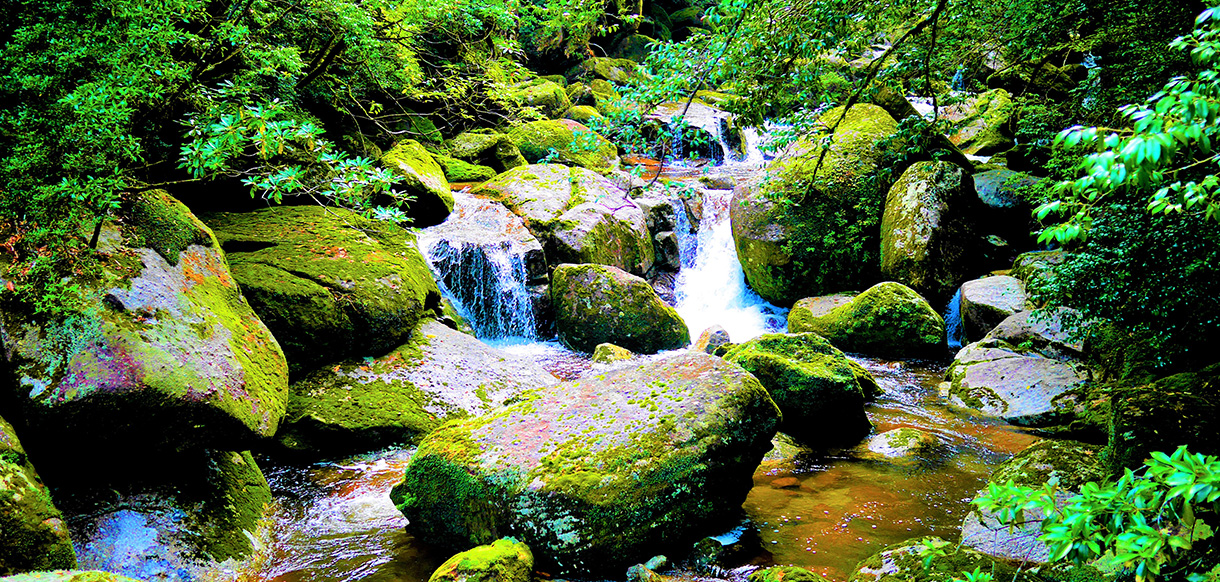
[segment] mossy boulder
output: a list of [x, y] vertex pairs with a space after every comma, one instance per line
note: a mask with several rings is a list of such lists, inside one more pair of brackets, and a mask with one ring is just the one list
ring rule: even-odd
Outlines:
[[594, 264], [561, 264], [553, 270], [550, 291], [560, 340], [574, 350], [592, 352], [598, 344], [612, 343], [636, 353], [650, 353], [684, 347], [690, 343], [689, 331], [682, 319], [672, 307], [666, 305], [646, 281], [614, 267]]
[[1112, 405], [1110, 439], [1107, 448], [1107, 459], [1109, 472], [1117, 477], [1126, 468], [1136, 469], [1155, 451], [1171, 453], [1179, 446], [1186, 444], [1191, 452], [1220, 456], [1220, 363], [1196, 372], [1181, 373], [1162, 378], [1150, 383], [1135, 381], [1121, 384], [1112, 390]]
[[966, 346], [957, 353], [945, 376], [950, 383], [950, 401], [955, 405], [977, 410], [988, 416], [997, 417], [1014, 424], [1037, 426], [1051, 425], [1072, 417], [1090, 376], [1086, 366], [1082, 362], [1066, 356], [1062, 351], [1028, 344], [1016, 345], [998, 338], [988, 338]]
[[588, 84], [581, 82], [568, 84], [566, 91], [574, 107], [579, 106], [594, 106], [596, 103], [593, 91]]
[[965, 282], [960, 289], [960, 302], [959, 311], [964, 329], [965, 336], [968, 341], [975, 341], [980, 339], [1006, 318], [1018, 312], [1026, 310], [1028, 301], [1024, 285], [1020, 280], [1009, 276], [992, 276]]
[[441, 167], [448, 182], [455, 183], [483, 182], [499, 174], [496, 170], [488, 166], [473, 164], [463, 160], [446, 156], [435, 156], [436, 161]]
[[629, 360], [635, 357], [635, 354], [628, 350], [610, 343], [603, 343], [597, 345], [592, 354], [592, 360], [597, 363], [608, 364], [621, 361]]
[[751, 487], [753, 471], [769, 448], [780, 414], [762, 386], [741, 368], [714, 356], [686, 352], [535, 391], [488, 415], [446, 423], [423, 440], [390, 498], [409, 520], [412, 533], [443, 548], [462, 549], [484, 544], [504, 535], [513, 535], [530, 546], [540, 569], [559, 574], [625, 567], [688, 542], [734, 518]]
[[1047, 63], [1021, 62], [1002, 69], [988, 77], [986, 81], [988, 87], [995, 89], [1003, 89], [1010, 94], [1021, 95], [1027, 93], [1042, 95], [1058, 100], [1069, 98], [1068, 94], [1077, 84], [1063, 68]]
[[711, 354], [716, 352], [721, 347], [731, 343], [731, 339], [727, 330], [719, 325], [715, 325], [704, 330], [698, 337], [692, 346], [693, 350]]
[[273, 434], [283, 414], [287, 392], [287, 365], [276, 339], [247, 303], [212, 231], [165, 191], [153, 190], [133, 195], [120, 210], [122, 221], [105, 223], [98, 245], [98, 272], [73, 281], [79, 311], [66, 319], [50, 320], [14, 308], [0, 312], [0, 342], [5, 346], [2, 387], [30, 446], [57, 451], [48, 458], [67, 464], [92, 460], [100, 453], [113, 454], [152, 449], [173, 450], [184, 447], [249, 445]]
[[219, 213], [206, 216], [227, 254], [236, 279], [251, 306], [267, 324], [284, 350], [293, 376], [331, 362], [348, 358], [384, 353], [403, 343], [421, 319], [432, 315], [439, 309], [440, 293], [411, 233], [393, 224], [369, 220], [344, 209], [309, 206], [270, 208], [248, 213]]
[[0, 574], [5, 576], [28, 571], [76, 568], [77, 561], [67, 526], [60, 511], [54, 504], [47, 488], [29, 461], [12, 425], [0, 416]]
[[912, 427], [900, 427], [875, 435], [867, 440], [865, 457], [892, 462], [912, 463], [922, 460], [931, 452], [937, 448], [940, 442], [934, 434]]
[[737, 364], [755, 376], [768, 391], [783, 415], [780, 430], [813, 447], [824, 448], [856, 445], [873, 428], [864, 411], [865, 394], [847, 357], [823, 338], [815, 334], [766, 334], [735, 346], [723, 358]]
[[293, 394], [285, 420], [276, 438], [285, 450], [302, 457], [332, 457], [374, 450], [397, 444], [413, 444], [445, 421], [486, 412], [522, 392], [558, 383], [556, 378], [531, 361], [497, 350], [472, 337], [430, 319], [422, 323], [404, 345], [376, 359], [356, 359], [318, 370], [292, 385]]
[[[941, 538], [929, 537], [917, 538], [893, 545], [862, 561], [856, 567], [856, 572], [849, 577], [849, 582], [951, 582], [976, 569], [991, 573], [995, 579], [1013, 582], [1039, 582], [1040, 578], [1030, 573], [1017, 571], [1013, 566], [967, 547], [960, 547]], [[933, 556], [925, 569], [924, 563], [930, 552]]]
[[453, 209], [454, 199], [443, 169], [432, 156], [419, 142], [412, 140], [402, 140], [382, 156], [381, 164], [401, 180], [397, 187], [404, 194], [415, 198], [406, 205], [406, 213], [412, 220], [412, 225], [421, 228], [442, 223]]
[[55, 570], [51, 571], [37, 571], [0, 578], [0, 582], [141, 582], [135, 579], [109, 572], [94, 570]]
[[[1101, 447], [1072, 441], [1044, 440], [1031, 445], [997, 468], [990, 477], [989, 482], [1002, 486], [1010, 482], [1016, 485], [1038, 489], [1048, 484], [1054, 485], [1057, 505], [1066, 505], [1067, 499], [1079, 493], [1085, 483], [1103, 481], [1108, 475], [1101, 457]], [[962, 544], [997, 558], [1044, 564], [1049, 561], [1049, 549], [1045, 543], [1037, 539], [1041, 534], [1040, 524], [1045, 515], [1040, 511], [1028, 510], [1023, 515], [1020, 523], [1012, 528], [1000, 522], [995, 514], [974, 509], [967, 515], [962, 526]]]
[[1015, 127], [1015, 115], [1017, 109], [1009, 93], [1003, 89], [994, 89], [979, 95], [971, 100], [962, 111], [963, 119], [958, 123], [958, 127], [948, 136], [951, 142], [960, 148], [962, 152], [969, 155], [988, 156], [1011, 149], [1015, 144], [1012, 131]]
[[[897, 145], [891, 138], [897, 133], [897, 123], [881, 108], [867, 103], [853, 106], [837, 129], [831, 146], [815, 176], [821, 149], [809, 141], [799, 143], [790, 155], [772, 164], [772, 178], [763, 182], [742, 182], [734, 190], [731, 205], [731, 225], [738, 256], [749, 285], [771, 303], [789, 305], [803, 297], [872, 285], [880, 279], [880, 227], [884, 200], [890, 185], [887, 177]], [[828, 128], [838, 121], [844, 109], [836, 108], [823, 115], [820, 122]]]
[[890, 190], [887, 196], [881, 226], [881, 273], [885, 278], [905, 284], [939, 305], [943, 305], [966, 278], [964, 274], [976, 270], [978, 238], [972, 227], [978, 215], [971, 178], [959, 166], [945, 162], [920, 162], [909, 167]]
[[480, 165], [488, 166], [500, 173], [516, 167], [523, 166], [528, 163], [517, 147], [507, 135], [501, 133], [471, 131], [460, 134], [444, 143], [452, 157]]
[[597, 170], [609, 170], [617, 161], [618, 154], [616, 146], [586, 126], [570, 119], [532, 121], [515, 127], [509, 131], [508, 136], [528, 162], [536, 163], [553, 156], [555, 162]]
[[572, 168], [557, 164], [539, 164], [514, 169], [480, 185], [472, 194], [501, 202], [514, 213], [524, 218], [526, 226], [543, 244], [548, 264], [552, 266], [564, 263], [594, 263], [611, 265], [641, 276], [652, 268], [656, 256], [643, 210], [627, 197], [626, 193], [609, 179], [583, 168]]
[[837, 347], [846, 351], [893, 359], [931, 357], [942, 354], [944, 350], [945, 324], [943, 319], [922, 296], [901, 283], [887, 282], [873, 286], [850, 300], [819, 315], [815, 315], [813, 310], [799, 306], [793, 308], [789, 314], [789, 332], [814, 332], [826, 338]]
[[567, 94], [564, 87], [552, 81], [543, 79], [536, 79], [518, 85], [509, 89], [508, 94], [509, 99], [520, 105], [535, 107], [542, 113], [548, 117], [553, 118], [560, 116], [571, 107], [572, 103]]
[[586, 125], [591, 119], [603, 117], [602, 115], [595, 107], [587, 105], [574, 105], [565, 112], [563, 117]]
[[646, 80], [646, 75], [637, 62], [626, 58], [617, 58], [595, 57], [587, 60], [568, 72], [568, 78], [584, 78], [599, 79], [616, 83], [630, 85]]
[[747, 577], [748, 582], [828, 582], [825, 578], [806, 569], [794, 566], [775, 566], [767, 568], [756, 570]]
[[513, 538], [503, 538], [490, 544], [476, 547], [459, 553], [446, 560], [431, 576], [428, 582], [531, 582], [533, 574], [534, 557], [529, 547]]

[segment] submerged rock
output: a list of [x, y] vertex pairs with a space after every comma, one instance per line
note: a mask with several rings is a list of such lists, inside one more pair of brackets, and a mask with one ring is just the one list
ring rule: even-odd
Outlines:
[[0, 576], [36, 570], [48, 570], [77, 567], [77, 561], [67, 526], [59, 509], [53, 504], [49, 491], [29, 461], [13, 427], [0, 416]]
[[563, 264], [554, 269], [550, 291], [560, 340], [576, 351], [590, 352], [600, 343], [612, 343], [637, 353], [650, 353], [684, 347], [690, 343], [689, 332], [684, 322], [674, 309], [663, 302], [647, 281], [613, 267], [591, 264], [581, 265]]
[[287, 392], [287, 367], [278, 343], [244, 299], [213, 232], [166, 192], [157, 190], [135, 194], [120, 211], [124, 222], [106, 224], [98, 248], [99, 273], [78, 279], [79, 310], [65, 319], [48, 321], [13, 308], [0, 312], [0, 341], [5, 347], [3, 399], [19, 410], [27, 448], [55, 451], [46, 457], [57, 463], [93, 462], [98, 453], [121, 454], [152, 449], [171, 450], [193, 446], [245, 446], [273, 435], [283, 414]]
[[[925, 357], [932, 357], [944, 353], [945, 321], [922, 296], [904, 285], [893, 282], [885, 282], [874, 286], [838, 306], [816, 315], [810, 303], [795, 306], [789, 313], [789, 330], [796, 333], [813, 332], [825, 337], [838, 348], [848, 351], [895, 359]], [[816, 308], [820, 311], [834, 302], [822, 301]]]
[[227, 254], [235, 277], [250, 304], [275, 335], [284, 350], [293, 376], [344, 358], [383, 353], [401, 344], [420, 320], [435, 314], [440, 305], [440, 292], [410, 232], [390, 223], [367, 220], [348, 210], [312, 206], [272, 207], [251, 213], [219, 213], [206, 216]]
[[481, 546], [456, 554], [444, 562], [431, 576], [428, 582], [530, 582], [533, 574], [534, 558], [529, 547], [513, 538], [502, 538], [490, 544]]
[[873, 428], [864, 411], [865, 394], [855, 370], [846, 356], [823, 338], [815, 334], [802, 334], [766, 334], [736, 346], [724, 356], [725, 360], [738, 364], [757, 378], [768, 391], [784, 416], [779, 430], [809, 445], [820, 448], [855, 445]]
[[[959, 547], [941, 538], [928, 536], [914, 539], [891, 546], [860, 562], [856, 567], [856, 572], [850, 576], [849, 582], [951, 582], [976, 569], [993, 574], [995, 580], [1003, 580], [1009, 582], [1038, 582], [1041, 578], [1025, 572], [1018, 572], [1014, 567], [967, 547]], [[930, 551], [933, 556], [927, 568], [923, 566]]]
[[610, 169], [618, 159], [617, 147], [593, 130], [578, 122], [570, 119], [531, 121], [513, 128], [508, 133], [509, 138], [529, 163], [536, 163], [553, 157], [555, 162], [597, 170]]
[[958, 166], [945, 162], [919, 162], [908, 168], [890, 190], [886, 200], [881, 227], [881, 271], [883, 276], [909, 286], [941, 306], [965, 280], [963, 273], [974, 271], [979, 237], [973, 231], [977, 203], [973, 199], [973, 185], [969, 176]]
[[395, 444], [412, 444], [445, 421], [486, 412], [525, 391], [559, 383], [556, 378], [531, 361], [494, 349], [472, 336], [454, 330], [431, 319], [418, 326], [407, 343], [377, 359], [356, 359], [319, 370], [293, 384], [289, 409], [276, 440], [294, 454], [315, 457], [341, 455], [369, 451]]
[[976, 341], [984, 336], [993, 328], [1010, 315], [1026, 310], [1027, 300], [1024, 286], [1020, 280], [1007, 276], [993, 276], [965, 282], [961, 287], [960, 312], [967, 341]]
[[432, 156], [420, 143], [413, 140], [404, 140], [399, 142], [381, 157], [382, 165], [400, 179], [399, 186], [403, 193], [414, 198], [406, 206], [406, 213], [412, 220], [412, 225], [421, 228], [439, 224], [444, 221], [454, 207], [454, 199], [443, 169]]
[[736, 513], [752, 485], [751, 473], [767, 450], [779, 419], [779, 412], [759, 382], [739, 367], [709, 355], [687, 352], [540, 390], [488, 415], [448, 423], [424, 439], [391, 497], [410, 522], [413, 533], [446, 548], [466, 548], [513, 534], [531, 547], [540, 567], [554, 573], [627, 566], [691, 539]]
[[641, 276], [651, 269], [655, 261], [655, 251], [643, 211], [627, 197], [625, 192], [608, 179], [588, 170], [555, 164], [540, 164], [518, 168], [500, 175], [474, 189], [473, 194], [498, 201], [525, 220], [526, 226], [543, 244], [549, 265], [553, 266], [563, 263], [594, 263], [610, 265]]

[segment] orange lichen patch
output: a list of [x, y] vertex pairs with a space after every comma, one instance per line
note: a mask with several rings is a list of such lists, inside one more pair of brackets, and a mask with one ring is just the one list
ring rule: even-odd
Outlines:
[[662, 171], [662, 166], [660, 162], [654, 159], [645, 157], [637, 154], [629, 154], [622, 157], [623, 163], [632, 166], [640, 166], [644, 167], [644, 172], [641, 176], [643, 179], [650, 180], [656, 177]]

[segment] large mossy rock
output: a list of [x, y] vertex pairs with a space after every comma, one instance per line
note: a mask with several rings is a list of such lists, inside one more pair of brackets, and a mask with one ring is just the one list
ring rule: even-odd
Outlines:
[[813, 333], [799, 334], [766, 334], [733, 347], [723, 358], [741, 366], [756, 377], [768, 391], [783, 415], [780, 430], [810, 446], [820, 448], [854, 446], [873, 429], [864, 409], [865, 394], [851, 361], [825, 339]]
[[249, 213], [218, 213], [206, 217], [226, 251], [236, 279], [249, 302], [282, 345], [294, 376], [329, 362], [384, 353], [402, 344], [421, 319], [434, 313], [440, 304], [440, 293], [424, 259], [416, 247], [413, 234], [393, 224], [368, 220], [343, 209], [308, 206], [271, 208]]
[[405, 344], [386, 355], [373, 359], [356, 359], [318, 370], [292, 385], [293, 396], [277, 439], [289, 452], [308, 457], [336, 456], [374, 450], [396, 444], [413, 444], [444, 421], [486, 412], [522, 392], [559, 383], [556, 378], [531, 361], [511, 355], [433, 320], [424, 321]]
[[0, 578], [0, 582], [141, 582], [135, 579], [105, 571], [93, 570], [84, 571], [78, 570], [52, 570], [31, 572]]
[[[881, 108], [870, 104], [854, 105], [837, 129], [833, 142], [815, 176], [821, 149], [808, 141], [798, 144], [790, 154], [772, 164], [772, 178], [761, 183], [745, 182], [735, 187], [731, 204], [731, 225], [738, 256], [749, 285], [764, 298], [776, 304], [789, 305], [802, 297], [873, 285], [880, 277], [880, 227], [884, 200], [890, 185], [885, 178], [891, 155], [898, 145], [891, 138], [898, 132], [895, 120]], [[821, 123], [830, 127], [842, 116], [843, 108], [835, 108], [822, 116]], [[781, 203], [785, 199], [798, 204]]]
[[562, 264], [553, 271], [550, 290], [560, 340], [573, 349], [590, 353], [601, 343], [611, 343], [636, 353], [650, 353], [684, 347], [690, 343], [689, 332], [685, 323], [673, 308], [665, 304], [646, 281], [614, 267], [590, 264]]
[[490, 167], [498, 172], [502, 172], [528, 164], [517, 147], [507, 135], [500, 133], [488, 133], [471, 131], [462, 133], [445, 142], [446, 146], [452, 157], [476, 164]]
[[539, 390], [491, 414], [445, 424], [423, 440], [391, 496], [417, 536], [446, 548], [465, 549], [511, 534], [530, 546], [540, 567], [551, 573], [584, 572], [636, 564], [659, 552], [671, 550], [733, 520], [752, 485], [751, 474], [769, 448], [780, 413], [755, 377], [715, 356], [686, 352]]
[[1015, 424], [1036, 426], [1054, 424], [1073, 415], [1090, 375], [1086, 366], [1053, 344], [1040, 345], [1022, 341], [1019, 345], [1003, 339], [990, 336], [981, 341], [968, 345], [958, 352], [946, 375], [950, 385], [949, 393], [951, 402]]
[[56, 450], [57, 462], [89, 461], [97, 452], [191, 447], [247, 445], [273, 435], [283, 414], [287, 392], [287, 365], [276, 339], [246, 302], [215, 237], [186, 207], [161, 190], [138, 193], [121, 208], [122, 223], [106, 223], [98, 245], [98, 273], [74, 281], [80, 308], [67, 319], [49, 321], [12, 308], [1, 312], [0, 339], [4, 345], [3, 400], [13, 403], [29, 448]]
[[[1011, 481], [1014, 485], [1039, 489], [1048, 484], [1055, 486], [1057, 503], [1062, 507], [1068, 498], [1079, 493], [1085, 483], [1102, 481], [1108, 476], [1100, 454], [1100, 447], [1072, 441], [1044, 440], [1030, 446], [997, 468], [990, 477], [989, 482], [1003, 487]], [[1041, 534], [1040, 523], [1045, 516], [1041, 511], [1027, 510], [1014, 528], [1001, 523], [995, 514], [975, 509], [968, 514], [962, 526], [962, 544], [997, 558], [1045, 564], [1049, 559], [1049, 549], [1045, 543], [1037, 539]]]
[[980, 339], [1006, 318], [1018, 312], [1026, 310], [1028, 301], [1024, 285], [1020, 280], [1009, 276], [993, 276], [969, 281], [961, 286], [959, 311], [964, 329], [965, 336], [968, 341], [975, 341]]
[[[960, 547], [936, 536], [912, 539], [889, 547], [860, 562], [856, 567], [856, 572], [849, 577], [849, 582], [951, 582], [962, 578], [963, 574], [979, 569], [993, 575], [995, 580], [1004, 580], [1010, 582], [1038, 582], [1042, 580], [1035, 575], [1018, 571], [1012, 566], [968, 547]], [[929, 552], [941, 551], [933, 556], [925, 569], [924, 564]]]
[[990, 156], [1010, 149], [1016, 144], [1013, 138], [1014, 120], [1017, 110], [1010, 94], [1002, 89], [995, 89], [979, 95], [967, 103], [956, 108], [960, 110], [961, 119], [957, 128], [948, 136], [950, 141], [966, 155]]
[[1133, 382], [1120, 385], [1112, 390], [1111, 428], [1107, 456], [1110, 473], [1118, 477], [1125, 468], [1138, 469], [1154, 450], [1171, 454], [1178, 446], [1187, 445], [1192, 453], [1220, 455], [1220, 363], [1197, 372], [1182, 373], [1162, 378], [1151, 383]]
[[1003, 89], [1009, 93], [1019, 95], [1027, 93], [1033, 93], [1059, 100], [1065, 99], [1076, 84], [1064, 69], [1049, 63], [1021, 62], [998, 71], [987, 78], [986, 82], [988, 87], [996, 89]]
[[535, 79], [510, 88], [508, 94], [509, 99], [520, 105], [535, 107], [546, 116], [552, 118], [558, 117], [568, 110], [572, 105], [565, 88], [554, 82], [543, 79]]
[[534, 559], [529, 547], [513, 538], [504, 538], [487, 545], [479, 546], [457, 554], [445, 561], [431, 576], [428, 582], [530, 582], [532, 578]]
[[626, 58], [617, 58], [595, 57], [587, 60], [568, 72], [568, 76], [572, 78], [583, 78], [598, 79], [621, 84], [633, 84], [646, 80], [646, 76], [637, 62]]
[[756, 570], [747, 577], [748, 582], [827, 582], [826, 578], [806, 569], [794, 566], [775, 566], [767, 568]]
[[445, 178], [451, 183], [473, 183], [482, 182], [492, 178], [500, 172], [490, 167], [477, 164], [473, 164], [463, 160], [446, 156], [435, 156], [436, 160], [443, 170]]
[[14, 428], [0, 416], [0, 577], [30, 571], [76, 568], [77, 562], [67, 526], [59, 509], [53, 504], [49, 491], [29, 461]]
[[531, 121], [509, 130], [508, 136], [528, 162], [536, 163], [553, 156], [555, 162], [576, 166], [597, 170], [608, 170], [615, 164], [618, 154], [616, 146], [583, 124], [569, 119]]
[[824, 337], [837, 347], [846, 351], [893, 359], [933, 357], [944, 353], [945, 324], [943, 319], [922, 296], [901, 283], [885, 282], [871, 287], [843, 304], [816, 315], [814, 310], [799, 304], [789, 312], [789, 332], [814, 332]]
[[454, 199], [443, 169], [434, 158], [420, 143], [413, 140], [402, 140], [382, 156], [381, 163], [401, 180], [397, 186], [404, 194], [415, 198], [406, 205], [406, 213], [412, 220], [412, 225], [421, 228], [441, 224], [453, 209]]
[[959, 166], [945, 162], [919, 162], [907, 169], [887, 194], [881, 226], [881, 272], [884, 277], [907, 285], [942, 306], [966, 278], [964, 274], [975, 271], [976, 252], [979, 240], [973, 229], [977, 207], [972, 180]]
[[626, 193], [609, 179], [583, 168], [572, 168], [557, 164], [539, 164], [514, 169], [484, 183], [474, 190], [473, 194], [498, 201], [525, 220], [526, 227], [543, 243], [548, 264], [554, 266], [563, 263], [593, 263], [609, 265], [642, 276], [652, 268], [656, 255], [643, 210], [627, 197]]

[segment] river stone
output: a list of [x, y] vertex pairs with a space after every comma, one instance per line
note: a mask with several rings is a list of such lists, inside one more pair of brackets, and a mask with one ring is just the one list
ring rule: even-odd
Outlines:
[[984, 339], [999, 340], [1015, 345], [1025, 345], [1044, 353], [1052, 353], [1061, 359], [1081, 357], [1084, 351], [1083, 334], [1075, 334], [1069, 331], [1064, 322], [1078, 319], [1082, 316], [1075, 310], [1064, 307], [1058, 307], [1032, 311], [1022, 311], [1007, 317], [987, 334]]
[[422, 228], [442, 223], [453, 209], [454, 199], [443, 169], [432, 156], [419, 142], [412, 140], [402, 140], [381, 157], [381, 164], [401, 180], [395, 188], [402, 188], [402, 193], [414, 198], [406, 204], [406, 213], [412, 220], [411, 225]]
[[1027, 299], [1024, 284], [1019, 280], [1009, 276], [994, 276], [965, 282], [960, 289], [960, 313], [967, 341], [976, 341], [982, 338], [993, 328], [1009, 316], [1026, 309]]
[[525, 220], [525, 226], [543, 243], [549, 266], [564, 263], [594, 263], [610, 265], [641, 276], [651, 269], [655, 261], [655, 252], [643, 210], [627, 197], [625, 192], [608, 179], [584, 168], [571, 168], [557, 164], [538, 164], [514, 169], [480, 185], [472, 194], [501, 202], [510, 210]]
[[391, 223], [368, 220], [345, 209], [311, 206], [272, 207], [249, 213], [217, 213], [206, 217], [227, 253], [235, 277], [247, 299], [284, 348], [293, 377], [327, 363], [350, 357], [385, 353], [404, 342], [417, 322], [439, 310], [440, 293], [411, 233]]
[[665, 582], [665, 578], [652, 569], [647, 567], [643, 564], [637, 564], [628, 568], [626, 575], [627, 582]]
[[748, 582], [827, 582], [826, 578], [810, 571], [806, 569], [794, 566], [773, 566], [773, 567], [757, 570], [751, 573], [747, 578]]
[[397, 444], [412, 444], [447, 420], [483, 413], [524, 391], [559, 383], [557, 379], [532, 361], [492, 348], [475, 338], [428, 319], [416, 329], [406, 344], [379, 358], [351, 360], [319, 370], [292, 385], [293, 394], [285, 420], [276, 440], [295, 455], [331, 457], [374, 450]]
[[1155, 450], [1171, 454], [1178, 446], [1187, 445], [1191, 453], [1220, 455], [1220, 363], [1193, 373], [1182, 373], [1162, 378], [1151, 383], [1139, 382], [1124, 383], [1114, 388], [1112, 394], [1111, 427], [1107, 453], [1108, 468], [1113, 476], [1120, 476], [1125, 468], [1137, 469]]
[[551, 294], [559, 337], [562, 342], [577, 351], [590, 352], [600, 343], [612, 343], [636, 353], [649, 353], [685, 347], [690, 343], [689, 333], [683, 320], [672, 307], [666, 305], [646, 281], [614, 267], [589, 264], [580, 265], [562, 264], [552, 272]]
[[534, 79], [508, 88], [507, 93], [509, 99], [519, 105], [535, 107], [543, 114], [551, 118], [558, 117], [568, 110], [572, 105], [565, 88], [554, 82], [543, 79]]
[[692, 346], [693, 350], [711, 354], [715, 352], [720, 347], [730, 343], [731, 339], [726, 329], [719, 325], [715, 325], [704, 330], [699, 336]]
[[945, 325], [943, 319], [922, 296], [904, 285], [892, 281], [873, 286], [845, 303], [820, 315], [813, 315], [811, 308], [793, 309], [789, 314], [789, 332], [814, 332], [826, 338], [837, 347], [846, 351], [893, 359], [931, 357], [942, 353], [945, 334]]
[[14, 429], [4, 418], [0, 417], [0, 576], [22, 572], [77, 567], [77, 561], [67, 526], [59, 509], [53, 504], [49, 491], [29, 461]]
[[494, 169], [485, 165], [472, 164], [463, 160], [447, 156], [438, 155], [434, 158], [441, 167], [448, 182], [453, 183], [473, 183], [482, 182], [492, 178], [499, 173]]
[[[1101, 447], [1070, 441], [1044, 440], [1030, 446], [997, 468], [990, 477], [990, 483], [1002, 486], [1011, 481], [1014, 485], [1039, 489], [1048, 484], [1055, 486], [1057, 505], [1064, 506], [1069, 498], [1079, 493], [1086, 482], [1101, 482], [1108, 476], [1101, 458]], [[994, 557], [1033, 563], [1045, 563], [1049, 561], [1049, 550], [1045, 543], [1036, 539], [1042, 534], [1040, 524], [1045, 515], [1039, 510], [1027, 510], [1019, 520], [1023, 523], [1012, 528], [999, 522], [995, 514], [974, 509], [968, 514], [962, 525], [962, 544]]]
[[973, 182], [976, 196], [981, 204], [978, 227], [986, 234], [996, 234], [1022, 250], [1036, 239], [1032, 233], [1037, 230], [1037, 224], [1032, 217], [1033, 205], [1018, 195], [1018, 191], [1039, 181], [1030, 175], [1003, 168], [973, 174]]
[[468, 548], [510, 534], [531, 546], [540, 567], [555, 573], [624, 567], [693, 539], [736, 515], [752, 485], [751, 474], [769, 448], [780, 414], [759, 382], [739, 367], [707, 354], [683, 353], [540, 390], [488, 415], [447, 423], [424, 439], [390, 497], [408, 518], [414, 535], [446, 548]]
[[508, 136], [517, 147], [528, 162], [536, 163], [553, 156], [558, 163], [598, 170], [610, 169], [616, 162], [618, 155], [616, 146], [594, 131], [581, 123], [568, 119], [542, 120], [525, 123], [510, 130]]
[[36, 571], [4, 577], [0, 577], [0, 582], [141, 582], [141, 581], [114, 573], [96, 570], [54, 570], [52, 571]]
[[1036, 347], [1022, 348], [997, 339], [988, 339], [965, 346], [956, 356], [945, 376], [950, 383], [950, 399], [953, 404], [977, 410], [988, 416], [1000, 418], [1012, 424], [1039, 426], [1049, 424], [1072, 413], [1077, 405], [1077, 398], [1090, 376], [1083, 363], [1062, 357], [1057, 351], [1039, 351]]
[[[872, 285], [880, 279], [880, 227], [884, 201], [890, 184], [883, 178], [890, 155], [900, 144], [891, 139], [897, 132], [897, 123], [882, 108], [869, 104], [854, 105], [839, 126], [817, 176], [813, 176], [822, 149], [807, 139], [795, 145], [786, 155], [772, 163], [772, 177], [765, 182], [749, 181], [738, 184], [733, 193], [731, 205], [731, 227], [738, 256], [749, 286], [770, 302], [786, 306], [804, 297]], [[822, 116], [819, 121], [828, 127], [837, 122], [844, 109], [836, 107]], [[799, 204], [779, 204], [781, 198], [791, 199]]]
[[479, 546], [457, 554], [445, 561], [431, 576], [428, 582], [528, 582], [532, 580], [534, 557], [529, 547], [514, 538], [501, 538], [490, 544]]
[[615, 345], [611, 343], [603, 343], [597, 345], [592, 354], [592, 360], [597, 363], [608, 364], [620, 361], [630, 360], [636, 356], [629, 350]]
[[460, 133], [452, 139], [445, 142], [447, 148], [452, 157], [473, 163], [490, 167], [500, 173], [516, 167], [523, 166], [528, 163], [517, 147], [507, 135], [499, 133], [472, 132]]
[[849, 359], [824, 338], [812, 333], [800, 334], [766, 334], [738, 345], [725, 355], [724, 359], [737, 364], [755, 376], [768, 391], [783, 415], [780, 430], [811, 446], [821, 448], [855, 445], [873, 429], [864, 409], [865, 395]]
[[888, 460], [895, 460], [914, 461], [938, 445], [939, 441], [935, 435], [912, 427], [900, 427], [873, 436], [867, 442], [867, 451], [873, 456]]
[[907, 169], [888, 193], [881, 225], [881, 272], [884, 277], [905, 284], [942, 306], [966, 278], [961, 274], [974, 271], [978, 241], [972, 226], [976, 217], [971, 178], [958, 166], [945, 162], [919, 162]]
[[[968, 547], [960, 547], [941, 538], [929, 536], [913, 539], [890, 546], [857, 564], [855, 573], [848, 578], [849, 582], [951, 582], [976, 569], [993, 574], [995, 580], [1002, 580], [1006, 582], [1038, 582], [1042, 580], [1035, 575], [1018, 571], [1012, 566]], [[926, 569], [924, 563], [928, 552], [934, 549], [942, 550], [943, 554], [934, 556]]]
[[[99, 274], [78, 280], [81, 307], [77, 314], [63, 321], [48, 321], [11, 308], [0, 313], [0, 343], [4, 344], [3, 399], [19, 410], [27, 448], [49, 449], [46, 458], [57, 463], [89, 462], [100, 453], [116, 454], [149, 449], [171, 450], [193, 446], [229, 446], [256, 442], [273, 435], [284, 412], [287, 389], [287, 366], [277, 340], [245, 301], [214, 234], [183, 205], [163, 191], [151, 189], [132, 196], [120, 211], [122, 223], [106, 223], [98, 250]], [[39, 466], [45, 477], [49, 467]]]

